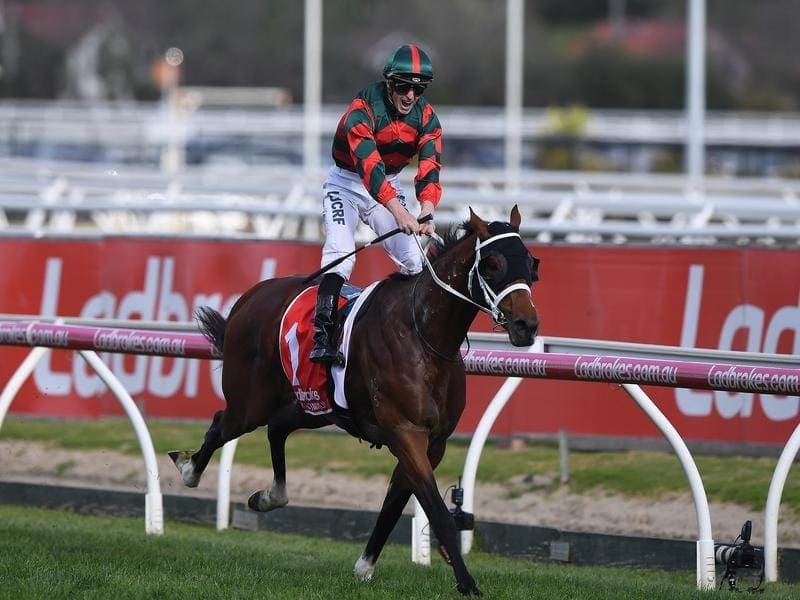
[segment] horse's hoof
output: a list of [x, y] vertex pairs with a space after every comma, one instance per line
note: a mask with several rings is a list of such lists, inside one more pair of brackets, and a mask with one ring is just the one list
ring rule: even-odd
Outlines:
[[365, 558], [361, 554], [354, 567], [354, 572], [358, 580], [362, 582], [367, 582], [371, 580], [374, 574], [375, 566], [373, 562]]
[[264, 490], [259, 490], [250, 496], [247, 503], [250, 509], [257, 512], [267, 512], [288, 505], [288, 499], [282, 498], [274, 498]]
[[193, 453], [186, 451], [172, 451], [168, 453], [181, 475], [183, 483], [188, 487], [196, 488], [199, 483], [200, 477], [195, 473], [191, 458]]
[[482, 597], [483, 595], [473, 580], [470, 584], [463, 586], [460, 584], [457, 585], [457, 591], [463, 595], [468, 596], [472, 595], [475, 596]]

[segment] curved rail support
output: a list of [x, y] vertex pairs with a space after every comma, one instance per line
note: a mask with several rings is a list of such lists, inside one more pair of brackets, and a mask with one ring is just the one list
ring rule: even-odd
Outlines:
[[230, 523], [230, 496], [231, 476], [236, 448], [238, 443], [238, 438], [226, 442], [221, 451], [219, 471], [217, 486], [217, 502], [216, 525], [217, 530], [223, 530], [228, 528]]
[[[675, 428], [652, 401], [637, 384], [622, 384], [622, 386], [659, 429], [670, 443], [677, 455], [689, 482], [695, 505], [699, 536], [697, 543], [697, 588], [705, 590], [714, 590], [716, 583], [716, 575], [714, 557], [714, 544], [711, 527], [710, 511], [702, 480], [696, 465], [685, 443]], [[474, 505], [474, 491], [477, 467], [483, 447], [493, 424], [499, 414], [521, 381], [519, 377], [509, 377], [490, 403], [477, 427], [468, 451], [462, 479], [462, 485], [464, 489], [464, 510], [472, 513]], [[471, 548], [473, 537], [472, 532], [466, 530], [462, 535], [462, 553], [468, 553]], [[536, 351], [533, 346], [530, 351]]]
[[412, 562], [427, 566], [431, 565], [430, 540], [430, 529], [427, 517], [423, 509], [416, 496], [412, 495], [412, 499], [414, 508], [414, 514], [412, 518], [412, 539], [411, 543], [412, 557]]
[[[145, 463], [147, 482], [147, 493], [145, 497], [145, 529], [148, 534], [163, 534], [163, 501], [160, 489], [158, 468], [151, 437], [140, 412], [127, 391], [107, 366], [94, 351], [80, 350], [78, 352], [94, 370], [120, 402], [133, 426], [140, 444]], [[14, 373], [0, 395], [0, 428], [13, 400], [40, 360], [50, 349], [46, 347], [34, 347]]]
[[44, 347], [35, 347], [29, 353], [11, 377], [0, 395], [0, 428], [2, 428], [3, 421], [13, 400], [25, 382], [34, 370], [39, 360], [51, 349]]
[[148, 429], [138, 408], [127, 391], [108, 367], [99, 357], [96, 352], [88, 350], [78, 350], [79, 353], [95, 371], [101, 379], [120, 402], [133, 426], [141, 448], [145, 464], [147, 483], [147, 491], [145, 499], [145, 516], [146, 534], [164, 534], [163, 511], [163, 501], [160, 489], [158, 467], [154, 449]]
[[711, 527], [710, 512], [706, 495], [700, 474], [688, 448], [676, 429], [638, 384], [621, 384], [625, 390], [660, 430], [670, 443], [678, 457], [688, 479], [694, 501], [699, 533], [699, 538], [697, 542], [697, 588], [703, 590], [715, 590], [716, 576], [714, 554], [714, 544]]
[[[498, 416], [522, 381], [522, 377], [508, 377], [493, 398], [482, 416], [470, 442], [465, 462], [461, 483], [464, 493], [463, 511], [472, 513], [474, 508], [474, 499], [476, 475], [482, 452], [489, 434]], [[473, 531], [461, 531], [461, 544], [462, 554], [466, 554], [471, 550], [473, 539]], [[526, 352], [539, 353], [543, 351], [544, 346], [542, 338], [538, 338]]]
[[764, 575], [767, 582], [778, 581], [778, 560], [777, 556], [778, 544], [777, 528], [780, 503], [785, 483], [794, 460], [800, 450], [800, 424], [798, 424], [781, 453], [770, 484], [765, 508]]

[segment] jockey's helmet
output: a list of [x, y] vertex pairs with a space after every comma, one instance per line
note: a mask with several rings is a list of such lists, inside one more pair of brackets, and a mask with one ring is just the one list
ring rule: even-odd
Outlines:
[[426, 84], [433, 80], [433, 69], [431, 60], [425, 52], [415, 45], [411, 44], [406, 44], [399, 47], [388, 56], [383, 71], [384, 77], [388, 80], [398, 80], [413, 84]]

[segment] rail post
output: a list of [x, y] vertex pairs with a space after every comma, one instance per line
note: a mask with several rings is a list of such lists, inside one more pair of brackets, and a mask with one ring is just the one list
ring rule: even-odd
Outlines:
[[777, 551], [778, 539], [777, 534], [778, 516], [784, 485], [789, 473], [792, 463], [800, 450], [800, 424], [798, 424], [781, 453], [770, 484], [765, 509], [765, 531], [764, 556], [765, 580], [769, 582], [778, 581], [778, 562]]
[[680, 435], [672, 424], [637, 384], [623, 384], [623, 388], [636, 402], [667, 439], [677, 455], [689, 482], [691, 491], [694, 501], [699, 536], [696, 550], [697, 562], [696, 569], [698, 590], [714, 590], [716, 586], [716, 575], [714, 557], [714, 543], [712, 533], [710, 514], [707, 498], [700, 474], [688, 448]]

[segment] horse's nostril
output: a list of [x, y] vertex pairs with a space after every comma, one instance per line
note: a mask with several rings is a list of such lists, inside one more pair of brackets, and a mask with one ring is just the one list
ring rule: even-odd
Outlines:
[[538, 332], [539, 326], [539, 322], [522, 319], [514, 320], [514, 325], [518, 330], [523, 331], [531, 331], [534, 335]]
[[514, 322], [514, 325], [517, 331], [526, 335], [530, 337], [531, 340], [535, 338], [538, 334], [540, 324], [538, 320], [531, 321], [529, 320], [519, 319]]

